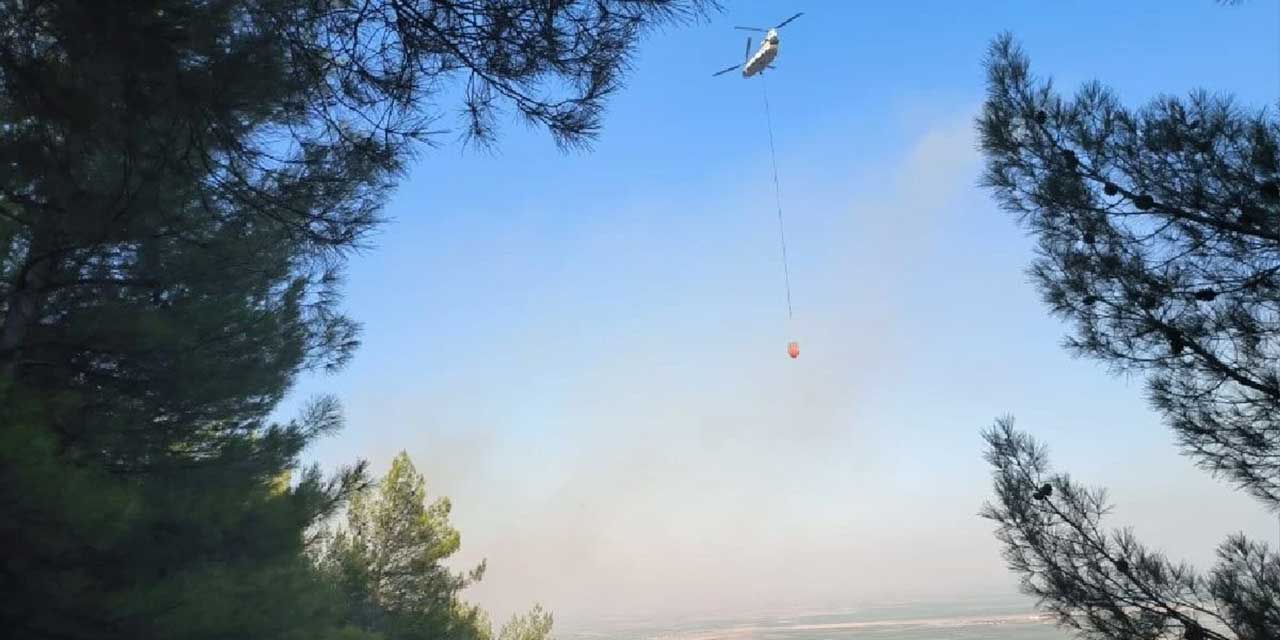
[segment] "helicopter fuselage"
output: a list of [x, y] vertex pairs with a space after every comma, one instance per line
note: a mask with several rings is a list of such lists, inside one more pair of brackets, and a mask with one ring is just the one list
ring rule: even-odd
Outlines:
[[761, 72], [770, 66], [778, 54], [779, 46], [779, 39], [775, 29], [771, 29], [761, 43], [760, 47], [744, 65], [742, 73], [744, 78], [748, 78]]

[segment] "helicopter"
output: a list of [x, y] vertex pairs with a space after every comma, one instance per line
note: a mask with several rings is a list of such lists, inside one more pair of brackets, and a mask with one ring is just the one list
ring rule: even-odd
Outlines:
[[741, 68], [743, 78], [748, 78], [763, 72], [767, 68], [773, 68], [772, 63], [778, 54], [779, 38], [777, 31], [792, 21], [803, 15], [803, 13], [797, 13], [776, 26], [767, 30], [762, 28], [737, 26], [735, 29], [761, 32], [766, 33], [754, 55], [751, 54], [752, 39], [749, 35], [746, 45], [746, 58], [743, 64], [736, 64], [713, 74], [713, 77]]

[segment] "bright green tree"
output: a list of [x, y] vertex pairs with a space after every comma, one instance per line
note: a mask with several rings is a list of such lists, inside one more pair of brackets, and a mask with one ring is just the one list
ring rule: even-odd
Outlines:
[[514, 615], [501, 629], [498, 635], [498, 640], [550, 640], [553, 623], [552, 614], [543, 610], [541, 605], [536, 605], [530, 611], [523, 614]]
[[[440, 639], [487, 640], [492, 636], [488, 618], [479, 608], [462, 601], [462, 590], [482, 578], [485, 566], [483, 562], [467, 572], [454, 572], [444, 563], [460, 549], [461, 537], [449, 520], [451, 504], [447, 497], [429, 500], [424, 476], [416, 470], [406, 452], [395, 457], [386, 476], [375, 486], [352, 497], [343, 526], [333, 530], [319, 557], [323, 569], [339, 587], [347, 606], [347, 618], [357, 627], [392, 640]], [[513, 618], [499, 634], [499, 640], [543, 640], [550, 631], [551, 617], [538, 608], [526, 615]]]

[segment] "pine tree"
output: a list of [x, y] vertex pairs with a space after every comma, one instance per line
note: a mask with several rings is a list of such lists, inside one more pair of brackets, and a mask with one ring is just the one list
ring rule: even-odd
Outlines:
[[[544, 125], [563, 145], [586, 144], [597, 131], [604, 98], [617, 89], [630, 52], [648, 27], [703, 7], [705, 2], [628, 1], [543, 3], [269, 0], [103, 2], [0, 0], [0, 99], [0, 370], [32, 391], [74, 392], [95, 409], [92, 428], [64, 415], [63, 440], [79, 454], [121, 467], [161, 464], [169, 454], [204, 455], [224, 437], [253, 432], [300, 369], [341, 366], [356, 345], [356, 325], [336, 310], [343, 259], [378, 222], [377, 214], [416, 141], [433, 141], [435, 113], [426, 106], [441, 83], [456, 75], [465, 78], [466, 129], [473, 138], [490, 141], [495, 110], [508, 103], [528, 120]], [[125, 446], [132, 450], [123, 459], [102, 454]], [[103, 429], [104, 418], [129, 426]]]
[[565, 148], [588, 144], [599, 128], [604, 102], [618, 87], [630, 53], [649, 28], [712, 6], [699, 0], [462, 2], [305, 0], [0, 0], [0, 444], [0, 628], [15, 638], [319, 638], [342, 629], [343, 621], [327, 614], [342, 595], [316, 579], [303, 553], [306, 531], [365, 482], [359, 465], [328, 479], [308, 470], [287, 490], [278, 484], [308, 442], [340, 425], [336, 404], [324, 400], [291, 424], [269, 424], [267, 416], [301, 370], [340, 368], [357, 345], [358, 326], [338, 311], [343, 260], [379, 222], [378, 212], [415, 148], [440, 141], [434, 99], [447, 81], [462, 83], [465, 136], [485, 145], [495, 138], [495, 114], [504, 106], [545, 129]]
[[[0, 568], [0, 618], [7, 638], [221, 638], [229, 636], [264, 638], [322, 638], [345, 623], [336, 613], [337, 594], [319, 580], [305, 555], [306, 539], [299, 533], [333, 510], [363, 477], [359, 466], [328, 480], [309, 468], [294, 482], [264, 481], [268, 470], [229, 462], [263, 464], [264, 458], [229, 446], [221, 458], [226, 464], [194, 464], [182, 472], [124, 476], [99, 466], [69, 463], [60, 452], [55, 432], [47, 428], [41, 403], [22, 400], [0, 404], [0, 509], [0, 540], [4, 546]], [[334, 420], [322, 402], [298, 428], [313, 429], [317, 421]]]
[[530, 611], [522, 614], [513, 615], [509, 621], [503, 626], [498, 635], [498, 640], [550, 640], [553, 623], [553, 616], [539, 605], [535, 605]]
[[[1275, 314], [1280, 275], [1280, 121], [1272, 111], [1242, 109], [1232, 99], [1197, 91], [1185, 98], [1160, 97], [1138, 111], [1125, 108], [1110, 90], [1091, 82], [1069, 100], [1056, 95], [1050, 82], [1033, 78], [1025, 55], [1007, 34], [994, 42], [987, 65], [990, 92], [978, 125], [987, 162], [985, 181], [1004, 208], [1017, 214], [1038, 239], [1037, 256], [1030, 272], [1053, 313], [1076, 326], [1066, 345], [1076, 354], [1105, 362], [1118, 372], [1146, 375], [1151, 403], [1172, 428], [1183, 450], [1205, 469], [1234, 483], [1273, 510], [1280, 508], [1280, 318]], [[1280, 638], [1280, 556], [1263, 544], [1236, 535], [1218, 548], [1219, 564], [1205, 577], [1142, 546], [1129, 531], [1107, 533], [1100, 524], [1108, 508], [1104, 494], [1051, 473], [1043, 448], [1004, 419], [985, 435], [996, 474], [997, 501], [983, 513], [996, 522], [1011, 568], [1023, 575], [1023, 586], [1068, 625], [1090, 638]]]
[[455, 573], [443, 563], [460, 549], [460, 534], [449, 521], [451, 502], [444, 496], [428, 503], [425, 478], [417, 471], [406, 453], [402, 452], [393, 460], [391, 468], [375, 489], [370, 488], [352, 497], [344, 526], [335, 530], [320, 556], [320, 564], [340, 588], [349, 609], [348, 617], [360, 629], [376, 633], [389, 640], [441, 639], [490, 640], [489, 622], [483, 612], [461, 600], [461, 591], [483, 577], [484, 562], [465, 573]]

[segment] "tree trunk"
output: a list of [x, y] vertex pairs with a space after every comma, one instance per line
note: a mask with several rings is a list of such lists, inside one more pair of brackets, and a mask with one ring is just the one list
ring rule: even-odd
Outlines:
[[38, 317], [44, 293], [43, 288], [52, 272], [56, 253], [46, 250], [48, 242], [33, 242], [24, 265], [18, 272], [4, 312], [3, 323], [0, 327], [0, 375], [14, 381], [18, 375], [18, 364], [22, 357], [29, 330]]

